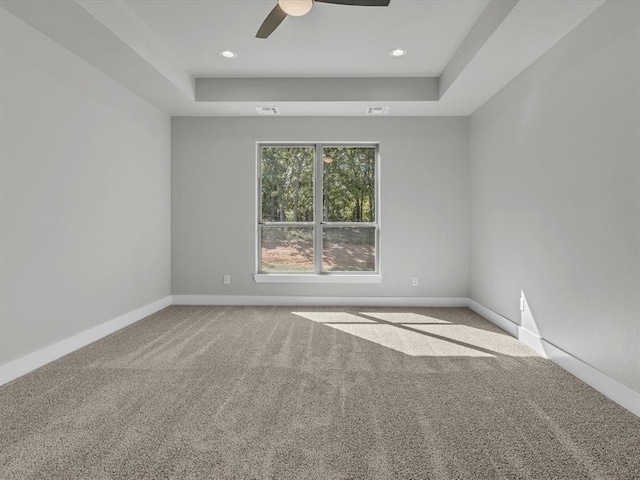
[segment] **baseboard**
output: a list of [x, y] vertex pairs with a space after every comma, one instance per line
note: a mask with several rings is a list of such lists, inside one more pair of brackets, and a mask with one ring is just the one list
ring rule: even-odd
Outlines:
[[630, 388], [600, 371], [588, 364], [528, 330], [523, 328], [514, 322], [471, 299], [468, 299], [468, 307], [483, 317], [530, 347], [542, 356], [547, 358], [560, 367], [570, 373], [631, 412], [640, 417], [640, 393]]
[[0, 385], [7, 383], [40, 367], [119, 330], [140, 320], [172, 304], [170, 295], [159, 300], [74, 335], [68, 338], [49, 346], [0, 366]]
[[640, 393], [635, 391], [547, 341], [521, 327], [516, 323], [473, 300], [465, 297], [331, 297], [285, 296], [182, 295], [172, 295], [147, 305], [18, 359], [0, 366], [0, 385], [4, 384], [138, 321], [170, 305], [199, 305], [334, 306], [367, 306], [380, 307], [384, 306], [413, 307], [468, 307], [509, 334], [531, 347], [542, 356], [548, 359], [602, 393], [612, 400], [636, 415], [640, 417]]
[[544, 346], [545, 343], [543, 339], [536, 334], [520, 326], [519, 325], [517, 338], [522, 342], [537, 352], [543, 357], [548, 358], [547, 352], [545, 351]]
[[516, 338], [518, 338], [518, 333], [519, 325], [503, 316], [491, 310], [479, 303], [469, 298], [467, 301], [467, 306], [472, 310], [489, 321], [494, 324], [507, 333]]
[[261, 296], [229, 295], [173, 295], [173, 305], [242, 305], [265, 306], [375, 306], [380, 307], [384, 306], [415, 307], [466, 307], [469, 300], [465, 297], [338, 297], [306, 296]]
[[547, 358], [562, 368], [583, 381], [609, 398], [623, 407], [640, 417], [640, 393], [630, 388], [559, 348], [543, 339], [542, 342]]

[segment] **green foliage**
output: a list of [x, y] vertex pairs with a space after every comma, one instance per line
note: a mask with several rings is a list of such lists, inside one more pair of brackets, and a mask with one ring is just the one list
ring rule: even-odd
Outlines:
[[[326, 147], [322, 153], [325, 160], [323, 174], [323, 215], [325, 221], [336, 222], [375, 222], [375, 147]], [[325, 161], [331, 159], [330, 164]]]
[[[331, 222], [375, 222], [375, 157], [376, 149], [371, 147], [341, 146], [339, 147], [324, 147], [323, 152], [323, 220]], [[313, 222], [313, 211], [314, 147], [273, 147], [262, 147], [261, 166], [262, 188], [262, 222]]]
[[313, 221], [313, 191], [314, 147], [263, 147], [261, 161], [262, 193], [262, 222], [300, 222]]

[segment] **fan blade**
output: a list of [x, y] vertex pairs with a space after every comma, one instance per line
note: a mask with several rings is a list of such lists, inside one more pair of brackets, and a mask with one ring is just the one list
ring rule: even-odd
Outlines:
[[322, 3], [326, 3], [342, 5], [367, 6], [382, 6], [382, 7], [390, 5], [390, 0], [314, 0], [317, 2]]
[[266, 18], [256, 34], [256, 38], [261, 38], [263, 39], [269, 37], [273, 32], [287, 16], [287, 15], [281, 8], [278, 3], [276, 5]]

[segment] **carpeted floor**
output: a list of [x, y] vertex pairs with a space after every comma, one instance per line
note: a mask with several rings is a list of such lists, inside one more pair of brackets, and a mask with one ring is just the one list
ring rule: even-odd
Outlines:
[[406, 308], [193, 307], [173, 306], [0, 388], [0, 479], [331, 479], [640, 479], [640, 419], [503, 333], [468, 309]]

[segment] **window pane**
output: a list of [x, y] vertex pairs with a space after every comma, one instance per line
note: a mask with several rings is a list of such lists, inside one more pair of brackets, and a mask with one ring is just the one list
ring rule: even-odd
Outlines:
[[323, 271], [375, 271], [375, 237], [376, 231], [375, 227], [323, 227]]
[[313, 221], [313, 189], [314, 147], [275, 147], [262, 147], [261, 152], [261, 222], [294, 222]]
[[375, 147], [355, 147], [344, 146], [340, 147], [323, 147], [323, 213], [324, 221], [335, 222], [375, 222], [375, 157], [376, 151]]
[[272, 227], [262, 226], [261, 231], [261, 272], [291, 272], [314, 271], [313, 242], [313, 227]]

